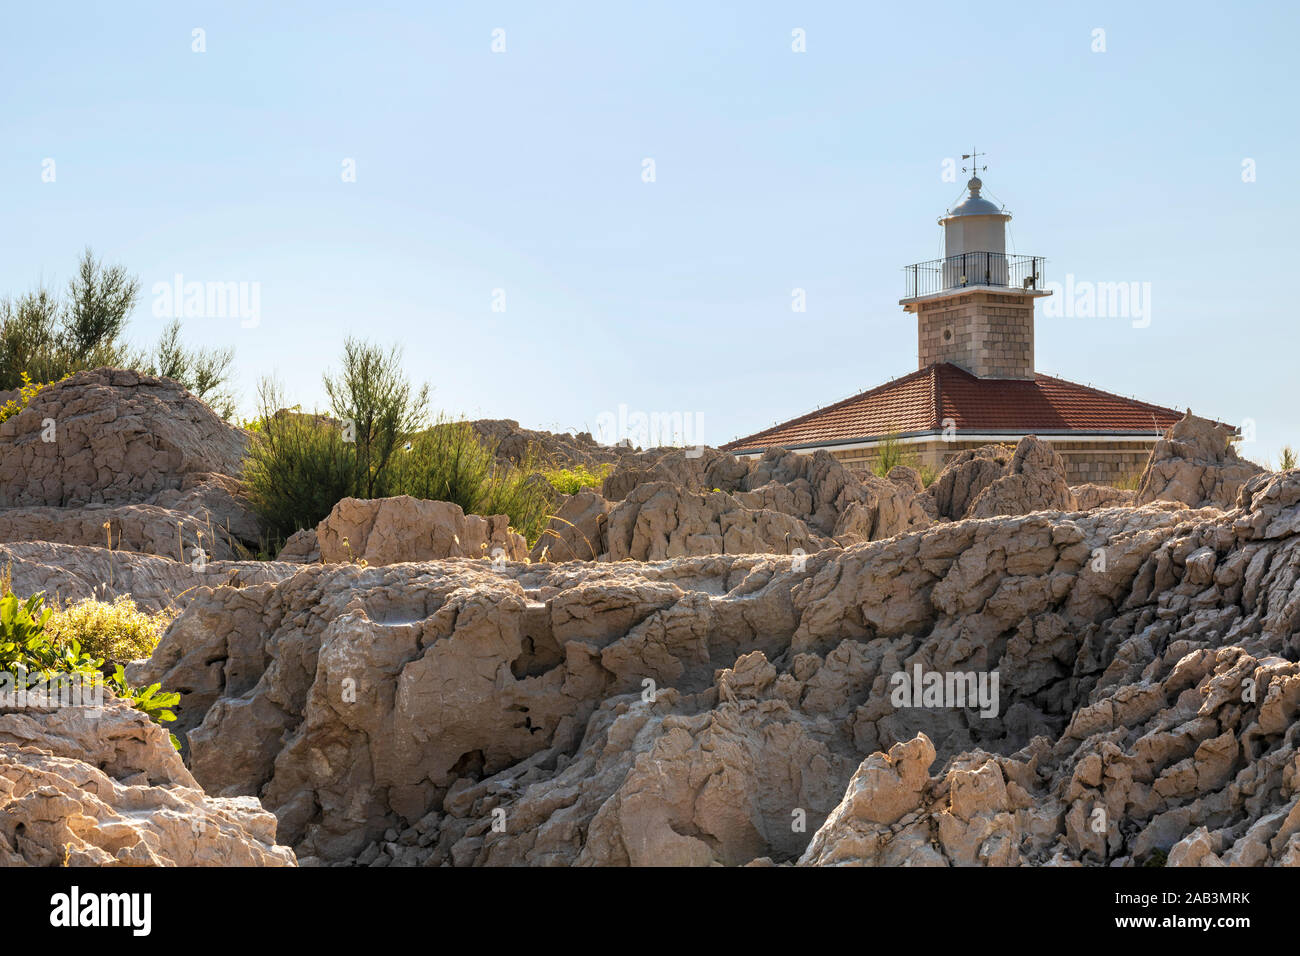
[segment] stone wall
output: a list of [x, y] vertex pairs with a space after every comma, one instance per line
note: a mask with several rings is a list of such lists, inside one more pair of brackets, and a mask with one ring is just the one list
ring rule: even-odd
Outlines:
[[1092, 483], [1113, 485], [1123, 481], [1131, 481], [1140, 475], [1144, 469], [1156, 440], [1148, 442], [1126, 444], [1122, 446], [1099, 446], [1095, 444], [1062, 442], [1053, 444], [1053, 448], [1060, 454], [1066, 463], [1067, 477], [1071, 484]]
[[973, 292], [934, 301], [917, 303], [918, 335], [918, 368], [938, 362], [951, 362], [981, 377], [1033, 380], [1034, 376], [1034, 298], [1022, 295]]
[[[1114, 484], [1127, 480], [1131, 481], [1143, 471], [1157, 438], [1111, 445], [1101, 443], [1058, 441], [1049, 436], [1041, 436], [1065, 461], [1068, 482], [1072, 485], [1085, 483]], [[903, 446], [905, 456], [915, 456], [916, 464], [939, 470], [961, 451], [976, 448], [990, 443], [979, 441], [947, 441], [937, 440]], [[844, 450], [830, 449], [831, 453], [852, 471], [858, 474], [871, 471], [878, 456], [874, 449], [856, 449]], [[1005, 443], [1014, 447], [1015, 439], [1010, 435]]]

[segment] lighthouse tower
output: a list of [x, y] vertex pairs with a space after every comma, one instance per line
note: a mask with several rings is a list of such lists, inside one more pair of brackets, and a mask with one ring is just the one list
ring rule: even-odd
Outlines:
[[1011, 214], [982, 195], [983, 181], [972, 174], [964, 198], [938, 220], [944, 230], [945, 258], [906, 266], [906, 297], [899, 301], [906, 312], [917, 314], [919, 369], [947, 361], [981, 378], [1033, 380], [1034, 376], [1034, 300], [1051, 293], [1043, 289], [1043, 257], [1007, 255], [1005, 230]]
[[1008, 254], [1005, 230], [1011, 214], [984, 195], [983, 167], [971, 167], [966, 192], [939, 220], [944, 236], [944, 257], [906, 267], [906, 297], [899, 303], [917, 320], [919, 368], [857, 394], [731, 442], [723, 448], [740, 457], [755, 458], [775, 448], [810, 454], [827, 452], [853, 471], [873, 472], [902, 447], [916, 464], [939, 470], [960, 454], [992, 444], [1014, 444], [1030, 434], [1049, 444], [1065, 463], [1067, 483], [1119, 483], [1141, 473], [1164, 431], [1184, 417], [1182, 412], [1034, 371], [1034, 300], [1046, 294], [1042, 257]]

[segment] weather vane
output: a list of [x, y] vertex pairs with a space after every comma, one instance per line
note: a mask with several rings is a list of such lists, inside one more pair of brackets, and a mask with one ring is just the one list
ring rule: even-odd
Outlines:
[[976, 176], [982, 171], [987, 171], [987, 165], [981, 166], [978, 165], [978, 156], [988, 154], [980, 154], [973, 148], [971, 154], [963, 154], [961, 158], [964, 160], [972, 160], [972, 164], [969, 168], [965, 167], [962, 168], [963, 173], [969, 171]]

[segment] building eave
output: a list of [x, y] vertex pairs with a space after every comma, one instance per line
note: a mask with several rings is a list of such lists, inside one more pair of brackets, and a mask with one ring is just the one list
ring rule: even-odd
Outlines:
[[976, 284], [952, 288], [920, 296], [903, 298], [898, 301], [909, 312], [914, 311], [905, 307], [921, 303], [959, 297], [975, 293], [984, 293], [1031, 298], [1047, 297], [1053, 294], [1051, 290], [1031, 289], [1023, 289], [1010, 286], [1001, 286], [981, 284]]
[[[976, 431], [950, 433], [949, 440], [953, 442], [975, 442], [998, 443], [1012, 438], [1018, 440], [1030, 434], [1047, 439], [1054, 438], [1088, 443], [1097, 442], [1154, 442], [1163, 437], [1163, 432], [1135, 430], [1115, 430], [1093, 429], [1084, 430], [1050, 429], [1007, 430], [1002, 429], [983, 429]], [[837, 449], [842, 450], [871, 449], [890, 438], [901, 444], [915, 444], [930, 440], [944, 440], [945, 430], [924, 430], [888, 435], [878, 435], [803, 443], [778, 443], [729, 449], [733, 455], [760, 455], [772, 448], [782, 448], [797, 452]]]

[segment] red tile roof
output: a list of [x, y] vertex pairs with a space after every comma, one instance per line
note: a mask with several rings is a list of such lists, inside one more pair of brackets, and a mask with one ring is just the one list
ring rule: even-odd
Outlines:
[[1030, 380], [981, 379], [953, 364], [934, 364], [835, 404], [724, 445], [730, 451], [751, 451], [774, 446], [795, 447], [865, 441], [891, 434], [902, 435], [944, 430], [946, 419], [954, 422], [958, 432], [988, 432], [1058, 434], [1063, 432], [1160, 434], [1183, 416], [1178, 411], [1041, 374]]

